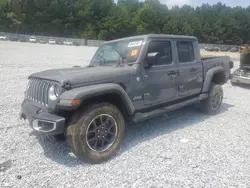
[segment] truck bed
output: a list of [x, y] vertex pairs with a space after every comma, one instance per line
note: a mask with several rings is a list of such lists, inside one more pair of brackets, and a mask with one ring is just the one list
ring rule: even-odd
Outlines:
[[207, 55], [209, 56], [201, 56], [201, 60], [203, 61], [206, 60], [219, 59], [223, 58], [227, 58], [229, 56], [211, 56]]
[[201, 59], [203, 64], [204, 70], [204, 75], [206, 75], [208, 70], [214, 67], [218, 67], [220, 66], [224, 68], [225, 70], [225, 74], [226, 78], [229, 78], [230, 72], [230, 70], [229, 72], [231, 66], [233, 66], [233, 63], [230, 62], [230, 57], [228, 56], [205, 56], [201, 57]]

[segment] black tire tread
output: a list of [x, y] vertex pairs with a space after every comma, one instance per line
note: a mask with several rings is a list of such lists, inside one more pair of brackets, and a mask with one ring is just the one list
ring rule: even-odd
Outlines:
[[67, 141], [69, 146], [74, 154], [79, 158], [84, 161], [84, 162], [97, 164], [105, 161], [115, 154], [116, 150], [118, 150], [119, 146], [119, 144], [115, 143], [115, 147], [113, 147], [108, 151], [103, 154], [104, 155], [96, 156], [90, 155], [89, 151], [88, 153], [88, 148], [84, 147], [82, 143], [81, 144], [79, 140], [81, 129], [87, 125], [83, 125], [85, 121], [88, 121], [88, 117], [90, 117], [97, 111], [95, 110], [103, 111], [104, 114], [105, 112], [105, 108], [112, 112], [113, 113], [117, 115], [115, 116], [119, 119], [120, 125], [118, 122], [118, 127], [120, 126], [121, 131], [118, 142], [120, 143], [123, 138], [124, 134], [124, 119], [119, 109], [115, 106], [109, 103], [108, 103], [102, 102], [104, 103], [99, 103], [90, 105], [85, 108], [85, 110], [81, 111], [77, 111], [72, 117], [68, 125], [66, 133]]
[[220, 108], [216, 109], [218, 110], [213, 110], [211, 107], [211, 99], [212, 95], [211, 97], [213, 91], [216, 90], [221, 90], [222, 94], [222, 99], [223, 97], [223, 93], [222, 86], [214, 83], [212, 83], [209, 90], [209, 94], [208, 98], [205, 99], [201, 101], [200, 106], [202, 111], [207, 114], [210, 115], [214, 115], [218, 113]]

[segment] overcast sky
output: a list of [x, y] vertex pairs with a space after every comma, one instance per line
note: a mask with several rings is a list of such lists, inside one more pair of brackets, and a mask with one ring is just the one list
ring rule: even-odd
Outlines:
[[[199, 6], [204, 3], [215, 4], [218, 2], [220, 2], [217, 0], [160, 0], [161, 2], [166, 4], [170, 7], [172, 7], [174, 5], [178, 5], [183, 6], [181, 5], [187, 4], [193, 6]], [[224, 4], [225, 4], [229, 6], [235, 7], [236, 6], [248, 7], [250, 4], [250, 0], [219, 0]]]

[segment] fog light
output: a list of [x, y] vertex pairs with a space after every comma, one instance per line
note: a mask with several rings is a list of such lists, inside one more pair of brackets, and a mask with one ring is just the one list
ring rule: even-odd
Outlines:
[[40, 132], [50, 132], [56, 129], [56, 123], [54, 122], [42, 120], [34, 120], [32, 124], [34, 130], [36, 130]]

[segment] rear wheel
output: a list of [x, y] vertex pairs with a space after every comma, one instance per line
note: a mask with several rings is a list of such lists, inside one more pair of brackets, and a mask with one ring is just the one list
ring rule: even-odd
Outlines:
[[124, 123], [124, 119], [121, 113], [117, 107], [111, 104], [107, 103], [102, 103], [93, 105], [88, 108], [82, 113], [78, 113], [74, 116], [67, 129], [67, 140], [70, 147], [73, 152], [77, 157], [86, 162], [91, 163], [100, 163], [106, 161], [114, 155], [118, 149], [122, 140], [123, 140], [125, 126]]
[[211, 84], [208, 96], [209, 97], [201, 101], [201, 107], [202, 111], [210, 115], [214, 115], [218, 113], [222, 103], [223, 97], [223, 90], [221, 85], [213, 84]]

